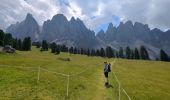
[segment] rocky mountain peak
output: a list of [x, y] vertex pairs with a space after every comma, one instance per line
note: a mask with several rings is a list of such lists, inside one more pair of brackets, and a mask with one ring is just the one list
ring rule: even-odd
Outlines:
[[157, 32], [161, 32], [161, 30], [157, 28], [155, 28], [150, 31]]
[[10, 33], [15, 37], [23, 39], [24, 38], [28, 36], [29, 36], [31, 37], [33, 41], [37, 39], [40, 32], [39, 26], [38, 24], [32, 15], [33, 14], [28, 13], [26, 16], [25, 20], [19, 23], [18, 21], [16, 24], [12, 25], [11, 26], [7, 28], [6, 32]]
[[62, 21], [67, 22], [68, 21], [66, 17], [62, 14], [57, 14], [53, 16], [52, 21], [56, 22], [59, 21], [59, 22]]
[[134, 27], [143, 27], [144, 25], [142, 23], [136, 22], [135, 21]]
[[113, 24], [111, 23], [109, 23], [108, 28], [108, 29], [112, 29], [113, 28]]
[[74, 17], [73, 18], [72, 16], [70, 21], [72, 22], [76, 21]]
[[33, 14], [27, 13], [26, 18], [27, 19], [34, 19], [32, 15]]
[[[33, 25], [37, 24], [35, 25], [38, 25], [37, 21], [36, 21], [32, 15], [33, 14], [28, 13], [26, 16], [25, 20], [23, 22], [26, 24]], [[19, 24], [19, 23], [18, 22], [18, 24]]]
[[131, 22], [130, 20], [126, 22], [125, 25], [129, 26], [133, 26], [132, 20]]

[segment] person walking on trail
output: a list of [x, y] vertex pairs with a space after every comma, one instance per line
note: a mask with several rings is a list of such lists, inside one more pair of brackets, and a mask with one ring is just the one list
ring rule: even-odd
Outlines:
[[111, 66], [110, 62], [109, 64], [106, 62], [104, 62], [104, 74], [106, 78], [106, 83], [105, 84], [106, 86], [109, 85], [108, 77], [109, 75], [108, 76], [109, 72], [111, 72], [110, 66]]

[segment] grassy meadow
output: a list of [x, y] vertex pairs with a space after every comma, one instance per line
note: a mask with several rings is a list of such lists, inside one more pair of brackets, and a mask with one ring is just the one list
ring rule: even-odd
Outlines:
[[[120, 100], [128, 100], [127, 95], [123, 92], [123, 88], [132, 100], [170, 100], [170, 74], [169, 76], [170, 68], [170, 63], [165, 62], [145, 61], [129, 60], [119, 59], [110, 59], [98, 57], [88, 57], [84, 55], [75, 55], [66, 53], [62, 53], [58, 55], [55, 55], [49, 52], [40, 52], [37, 48], [33, 47], [31, 51], [24, 52], [18, 50], [16, 54], [8, 54], [0, 53], [0, 100], [118, 100], [120, 97]], [[112, 66], [112, 73], [109, 74], [110, 87], [108, 88], [104, 86], [105, 80], [103, 73], [103, 61], [115, 62]], [[114, 73], [117, 77], [120, 83], [120, 89], [118, 83], [115, 78]], [[62, 60], [64, 58], [70, 58], [70, 61], [66, 61]], [[68, 76], [64, 76], [64, 74], [69, 75], [69, 86], [68, 83]], [[63, 75], [57, 73], [63, 73]], [[67, 97], [67, 92], [69, 93]], [[68, 92], [67, 90], [68, 85]]]

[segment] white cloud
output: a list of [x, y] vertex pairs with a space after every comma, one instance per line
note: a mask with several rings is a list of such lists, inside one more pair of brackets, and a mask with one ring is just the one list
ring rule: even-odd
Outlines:
[[1, 0], [0, 7], [0, 28], [5, 29], [10, 24], [15, 23], [18, 21], [22, 21], [25, 17], [27, 13], [32, 13], [33, 15], [40, 25], [42, 25], [45, 20], [50, 19], [56, 14], [59, 13], [63, 13], [70, 20], [71, 16], [78, 17], [83, 20], [86, 25], [91, 29], [95, 29], [98, 25], [107, 23], [112, 22], [116, 25], [118, 21], [115, 19], [113, 19], [113, 16], [118, 16], [121, 21], [124, 21], [131, 20], [134, 22], [136, 21], [149, 24], [149, 26], [153, 28], [156, 27], [161, 28], [162, 30], [166, 29], [170, 27], [170, 13], [168, 13], [170, 8], [170, 1], [168, 0], [11, 0]]

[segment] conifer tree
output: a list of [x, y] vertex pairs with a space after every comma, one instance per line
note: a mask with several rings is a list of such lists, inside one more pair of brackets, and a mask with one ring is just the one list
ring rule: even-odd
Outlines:
[[42, 44], [41, 48], [42, 46], [41, 50], [44, 51], [48, 51], [48, 44], [46, 40], [44, 40], [43, 39]]
[[58, 54], [56, 55], [60, 54], [60, 46], [58, 45], [56, 45], [55, 52], [55, 54]]
[[0, 46], [4, 46], [4, 40], [5, 34], [2, 29], [1, 31], [0, 29]]
[[135, 48], [134, 55], [134, 59], [140, 59], [140, 57], [139, 52], [137, 48]]
[[102, 47], [100, 50], [100, 55], [101, 57], [105, 57], [105, 51]]
[[97, 49], [96, 52], [96, 56], [100, 56], [100, 50]]
[[18, 39], [18, 50], [22, 50], [22, 43], [21, 39]]
[[140, 53], [141, 59], [145, 60], [149, 60], [149, 55], [145, 47], [143, 46], [141, 46], [140, 49]]
[[160, 60], [163, 61], [170, 61], [170, 57], [168, 55], [165, 51], [161, 49], [160, 52]]
[[127, 47], [126, 48], [126, 57], [127, 59], [131, 59], [131, 50], [129, 46]]
[[91, 56], [95, 56], [96, 54], [94, 49], [92, 49], [91, 52]]
[[111, 58], [113, 57], [113, 49], [109, 46], [107, 46], [106, 49], [106, 57]]
[[90, 56], [90, 49], [88, 48], [87, 52], [87, 56]]
[[8, 34], [5, 34], [4, 39], [4, 46], [7, 45], [11, 45], [12, 47], [13, 40], [12, 36], [9, 32]]
[[74, 54], [77, 54], [78, 52], [77, 48], [75, 46], [74, 50]]
[[18, 51], [18, 39], [16, 38], [14, 39], [13, 40], [13, 48], [17, 49]]
[[31, 38], [29, 37], [25, 37], [23, 41], [22, 48], [23, 51], [30, 51], [31, 49]]
[[56, 43], [53, 42], [51, 45], [51, 53], [55, 53], [56, 51], [56, 45], [57, 47]]
[[123, 49], [124, 48], [120, 47], [119, 52], [119, 56], [120, 58], [124, 58], [124, 54]]

